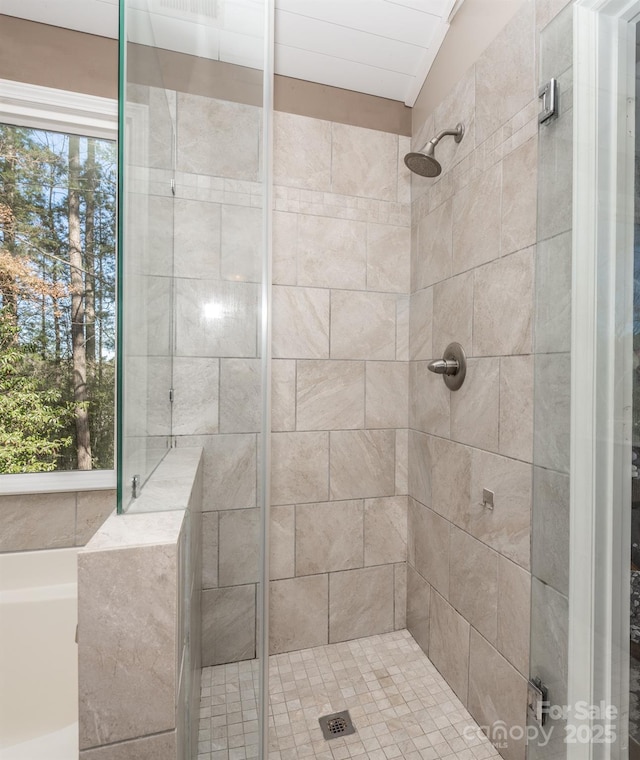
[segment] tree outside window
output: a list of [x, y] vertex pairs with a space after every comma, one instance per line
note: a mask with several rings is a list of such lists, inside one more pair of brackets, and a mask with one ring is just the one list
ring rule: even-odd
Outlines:
[[21, 473], [114, 468], [115, 383], [115, 325], [116, 149], [113, 141], [0, 124], [0, 473]]

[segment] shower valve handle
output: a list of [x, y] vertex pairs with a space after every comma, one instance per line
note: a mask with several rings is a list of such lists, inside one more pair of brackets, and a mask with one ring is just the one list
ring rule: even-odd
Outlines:
[[448, 344], [441, 359], [430, 361], [427, 365], [428, 370], [432, 372], [443, 376], [444, 384], [452, 391], [457, 391], [463, 384], [466, 374], [466, 355], [461, 345], [455, 342]]
[[445, 375], [454, 375], [459, 371], [460, 363], [456, 360], [451, 360], [441, 359], [439, 360], [434, 360], [428, 363], [427, 368], [433, 373]]

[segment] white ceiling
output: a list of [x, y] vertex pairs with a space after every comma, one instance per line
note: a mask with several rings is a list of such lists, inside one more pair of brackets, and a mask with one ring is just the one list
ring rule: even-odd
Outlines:
[[[275, 73], [397, 100], [413, 105], [447, 31], [449, 16], [462, 4], [462, 0], [276, 0]], [[128, 0], [128, 37], [134, 41], [256, 68], [262, 68], [263, 0]], [[0, 0], [0, 13], [114, 38], [118, 35], [118, 0]]]

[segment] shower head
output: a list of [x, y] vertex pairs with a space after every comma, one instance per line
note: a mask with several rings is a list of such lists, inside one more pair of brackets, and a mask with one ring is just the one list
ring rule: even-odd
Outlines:
[[435, 177], [441, 174], [442, 169], [441, 165], [435, 157], [435, 148], [442, 138], [446, 136], [454, 136], [455, 142], [459, 143], [462, 139], [464, 135], [464, 125], [460, 122], [454, 130], [444, 130], [428, 142], [422, 152], [412, 152], [407, 154], [404, 159], [405, 165], [413, 172], [421, 176], [428, 177]]

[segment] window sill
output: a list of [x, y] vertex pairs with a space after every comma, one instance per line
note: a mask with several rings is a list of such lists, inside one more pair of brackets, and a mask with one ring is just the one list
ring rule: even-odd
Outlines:
[[116, 477], [115, 470], [96, 470], [94, 471], [77, 471], [4, 475], [0, 476], [0, 495], [17, 495], [24, 494], [108, 490], [116, 488]]

